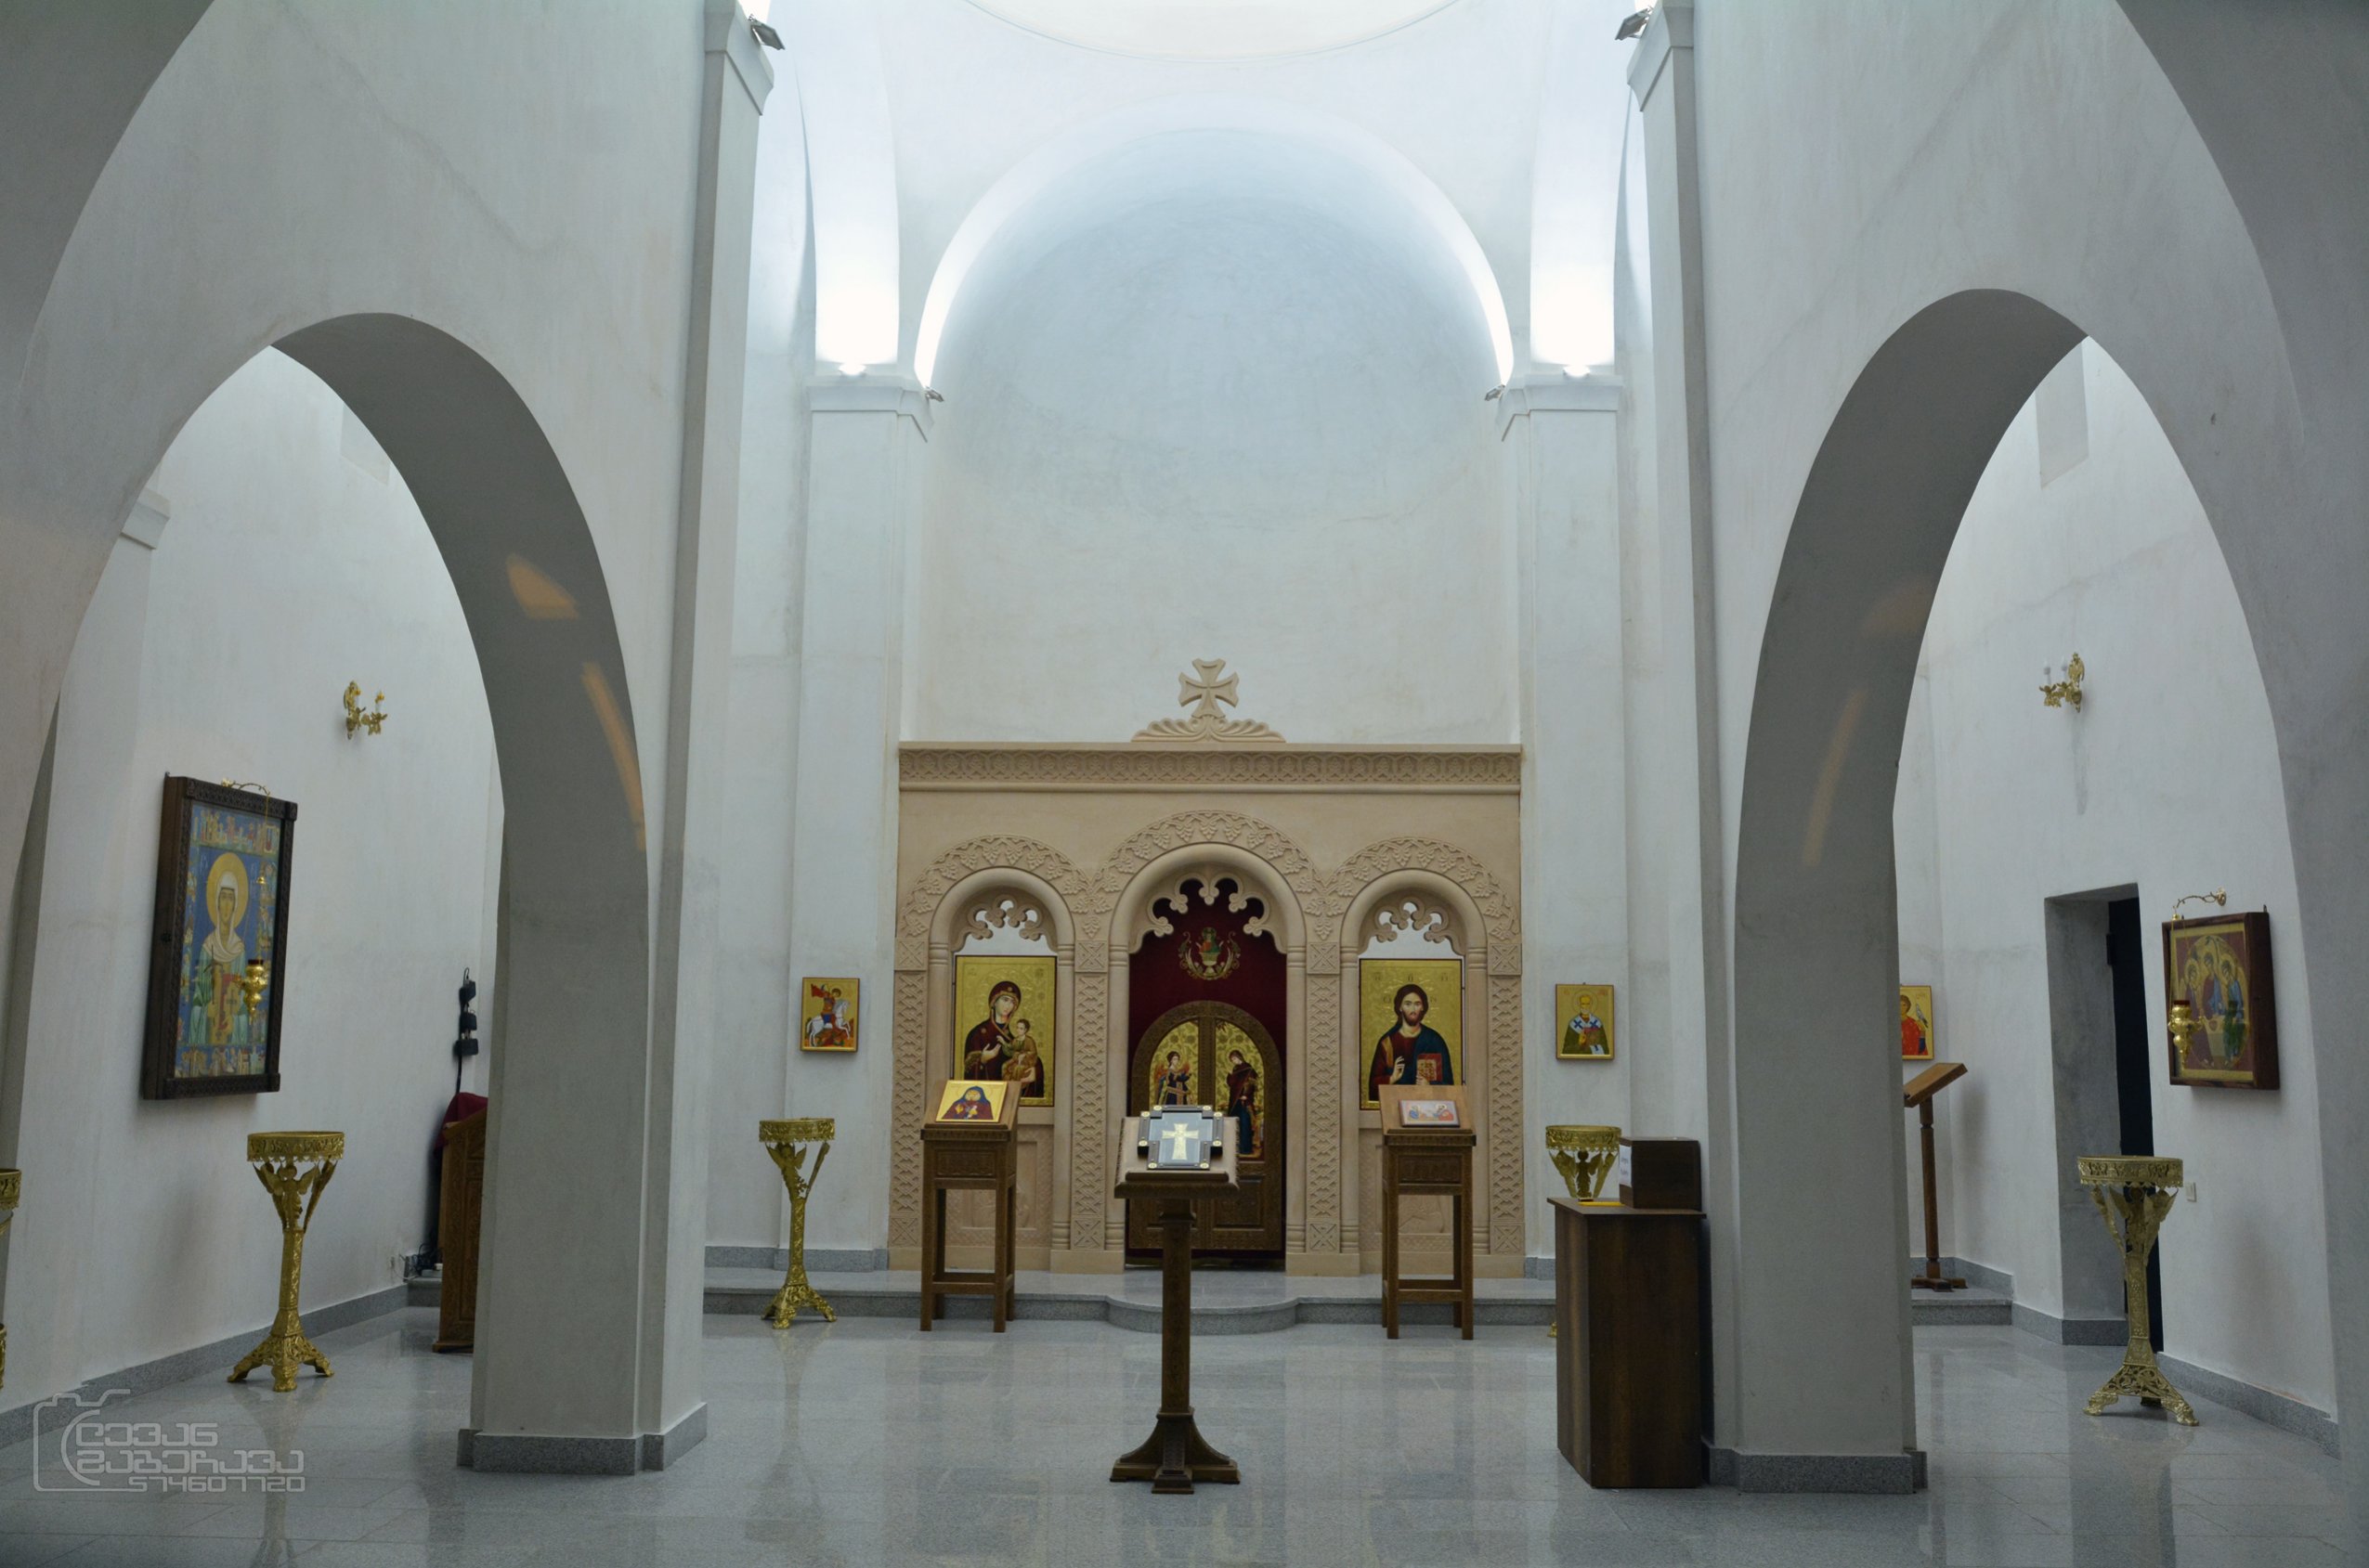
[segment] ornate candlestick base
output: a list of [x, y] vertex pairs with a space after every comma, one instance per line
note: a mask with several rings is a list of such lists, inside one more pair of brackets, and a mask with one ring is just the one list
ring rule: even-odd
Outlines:
[[[1621, 1130], [1616, 1126], [1572, 1124], [1555, 1124], [1544, 1128], [1545, 1144], [1552, 1162], [1565, 1179], [1569, 1197], [1579, 1203], [1603, 1202], [1601, 1194], [1619, 1159]], [[1555, 1324], [1549, 1323], [1550, 1337], [1555, 1336]]]
[[[807, 1199], [835, 1134], [835, 1121], [827, 1118], [761, 1121], [759, 1136], [782, 1174], [791, 1205], [791, 1229], [787, 1276], [764, 1315], [776, 1328], [787, 1328], [801, 1307], [813, 1308], [827, 1321], [836, 1322], [835, 1311], [809, 1282], [803, 1253]], [[817, 1145], [812, 1165], [802, 1169], [807, 1144]]]
[[[0, 1237], [7, 1236], [20, 1200], [21, 1171], [14, 1168], [0, 1169]], [[7, 1333], [5, 1325], [0, 1325], [0, 1384], [5, 1384]]]
[[2130, 1396], [2165, 1408], [2182, 1425], [2199, 1424], [2192, 1407], [2159, 1370], [2153, 1345], [2145, 1267], [2162, 1223], [2168, 1213], [2183, 1183], [2183, 1164], [2180, 1159], [2150, 1157], [2080, 1157], [2077, 1161], [2078, 1180], [2090, 1190], [2109, 1231], [2122, 1250], [2128, 1337], [2123, 1364], [2086, 1404], [2087, 1414], [2101, 1415], [2121, 1397]]
[[298, 1365], [311, 1365], [323, 1378], [333, 1375], [326, 1355], [304, 1334], [298, 1314], [303, 1244], [310, 1218], [344, 1152], [345, 1135], [337, 1132], [285, 1132], [250, 1134], [246, 1156], [274, 1203], [284, 1229], [278, 1312], [263, 1341], [234, 1367], [228, 1380], [237, 1383], [258, 1366], [271, 1367], [274, 1392], [293, 1392]]

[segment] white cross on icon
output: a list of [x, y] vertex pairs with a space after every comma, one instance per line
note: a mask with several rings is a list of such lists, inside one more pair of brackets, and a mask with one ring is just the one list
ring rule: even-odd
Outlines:
[[1194, 1160], [1195, 1137], [1194, 1129], [1183, 1122], [1174, 1122], [1164, 1128], [1162, 1137], [1164, 1146], [1163, 1158], [1168, 1161], [1180, 1163]]

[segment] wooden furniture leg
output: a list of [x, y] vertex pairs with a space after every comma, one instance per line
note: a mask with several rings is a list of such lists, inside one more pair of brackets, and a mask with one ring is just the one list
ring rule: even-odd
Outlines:
[[1453, 1212], [1452, 1240], [1455, 1250], [1455, 1277], [1461, 1299], [1455, 1309], [1463, 1338], [1469, 1341], [1474, 1338], [1475, 1325], [1474, 1280], [1472, 1258], [1473, 1225], [1470, 1201], [1464, 1193], [1460, 1193], [1451, 1199]]
[[1156, 1222], [1163, 1237], [1163, 1281], [1161, 1405], [1152, 1435], [1113, 1465], [1112, 1481], [1150, 1480], [1153, 1493], [1190, 1494], [1197, 1482], [1240, 1484], [1239, 1467], [1199, 1434], [1191, 1400], [1191, 1253], [1194, 1214], [1188, 1198], [1162, 1198]]

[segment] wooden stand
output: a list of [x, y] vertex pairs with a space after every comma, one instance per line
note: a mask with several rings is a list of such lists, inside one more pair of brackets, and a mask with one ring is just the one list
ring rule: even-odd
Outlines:
[[484, 1179], [487, 1112], [483, 1108], [461, 1121], [445, 1125], [437, 1235], [443, 1256], [438, 1332], [431, 1349], [439, 1352], [469, 1350], [474, 1347], [474, 1321]]
[[1191, 1260], [1194, 1201], [1240, 1190], [1231, 1121], [1220, 1120], [1220, 1150], [1206, 1171], [1155, 1171], [1135, 1152], [1140, 1117], [1128, 1117], [1123, 1125], [1116, 1195], [1123, 1199], [1152, 1199], [1163, 1251], [1161, 1403], [1151, 1436], [1113, 1464], [1111, 1481], [1149, 1481], [1154, 1493], [1191, 1494], [1197, 1483], [1239, 1484], [1238, 1465], [1201, 1437], [1191, 1401]]
[[1699, 1487], [1704, 1480], [1701, 1427], [1703, 1310], [1700, 1211], [1586, 1204], [1553, 1195], [1556, 1240], [1556, 1395], [1558, 1448], [1591, 1487]]
[[1904, 1106], [1919, 1110], [1922, 1165], [1922, 1190], [1926, 1262], [1924, 1274], [1912, 1276], [1911, 1287], [1941, 1291], [1965, 1289], [1965, 1278], [1941, 1276], [1937, 1238], [1937, 1206], [1933, 1099], [1939, 1090], [1965, 1075], [1967, 1069], [1963, 1063], [1937, 1061], [1904, 1087]]
[[[1450, 1302], [1464, 1340], [1474, 1336], [1473, 1155], [1477, 1134], [1471, 1130], [1408, 1130], [1385, 1126], [1382, 1137], [1383, 1319], [1386, 1338], [1398, 1339], [1402, 1302]], [[1451, 1211], [1451, 1272], [1448, 1276], [1402, 1279], [1400, 1271], [1399, 1207], [1401, 1195], [1442, 1195], [1449, 1198]]]
[[[1002, 1333], [1013, 1311], [1016, 1171], [1016, 1129], [996, 1121], [972, 1124], [926, 1125], [919, 1131], [923, 1146], [920, 1329], [930, 1331], [948, 1295], [986, 1295], [992, 1300], [993, 1332]], [[993, 1194], [992, 1266], [986, 1270], [951, 1270], [945, 1264], [946, 1194], [960, 1190], [984, 1190]]]

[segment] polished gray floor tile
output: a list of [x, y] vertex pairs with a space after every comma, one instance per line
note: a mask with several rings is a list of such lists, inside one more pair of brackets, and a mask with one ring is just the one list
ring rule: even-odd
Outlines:
[[709, 1438], [668, 1471], [621, 1478], [479, 1475], [453, 1466], [453, 1431], [467, 1419], [469, 1361], [430, 1354], [428, 1315], [406, 1312], [323, 1337], [339, 1375], [282, 1396], [206, 1377], [128, 1403], [140, 1420], [209, 1422], [222, 1446], [302, 1453], [306, 1490], [284, 1496], [77, 1496], [35, 1490], [30, 1445], [0, 1452], [0, 1568], [44, 1563], [179, 1568], [281, 1561], [317, 1568], [737, 1565], [1191, 1564], [1340, 1568], [1517, 1562], [1813, 1568], [1948, 1563], [1967, 1568], [2311, 1568], [2336, 1562], [2342, 1486], [2335, 1464], [2306, 1442], [2200, 1401], [2205, 1426], [2179, 1429], [2150, 1411], [2088, 1419], [2080, 1404], [2115, 1362], [2112, 1350], [2053, 1346], [2001, 1327], [1920, 1328], [1914, 1366], [1933, 1487], [1910, 1497], [1750, 1496], [1720, 1491], [1597, 1493], [1585, 1486], [1554, 1449], [1553, 1344], [1534, 1328], [1483, 1328], [1475, 1341], [1412, 1336], [1391, 1344], [1368, 1327], [1305, 1325], [1282, 1333], [1197, 1341], [1194, 1392], [1204, 1432], [1242, 1464], [1245, 1484], [1172, 1498], [1106, 1480], [1110, 1460], [1147, 1433], [1159, 1392], [1157, 1340], [1097, 1322], [1023, 1321], [1001, 1337], [959, 1322], [923, 1337], [902, 1320], [853, 1318], [777, 1333], [749, 1317], [707, 1320]]

